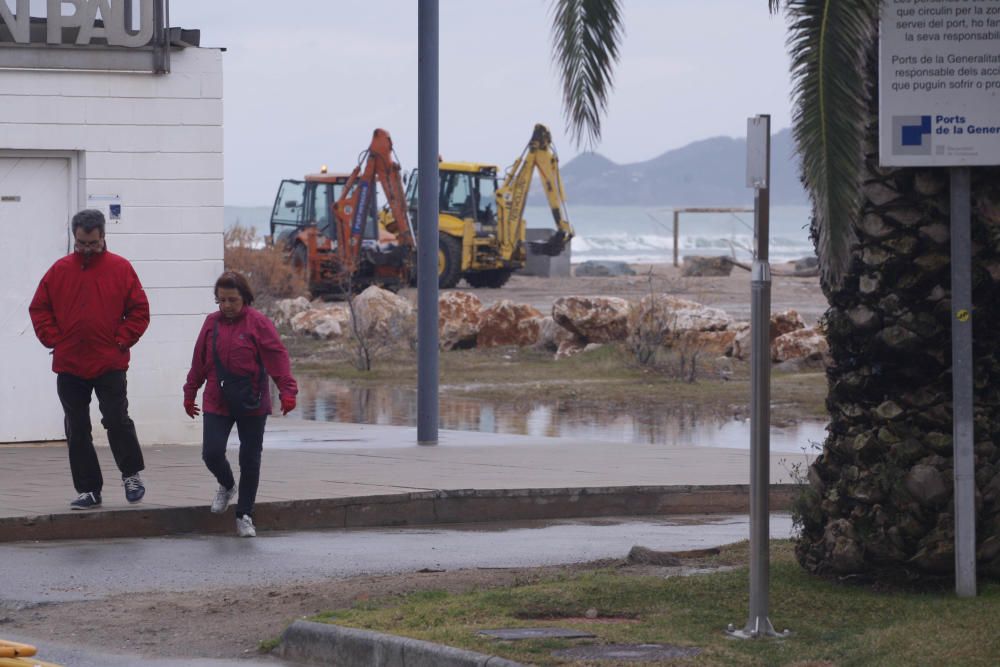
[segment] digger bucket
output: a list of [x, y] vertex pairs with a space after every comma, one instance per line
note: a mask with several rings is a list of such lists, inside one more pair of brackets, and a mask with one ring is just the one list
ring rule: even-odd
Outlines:
[[565, 248], [567, 243], [566, 233], [560, 231], [555, 233], [545, 241], [532, 241], [528, 242], [528, 248], [531, 253], [536, 255], [557, 256], [561, 254]]

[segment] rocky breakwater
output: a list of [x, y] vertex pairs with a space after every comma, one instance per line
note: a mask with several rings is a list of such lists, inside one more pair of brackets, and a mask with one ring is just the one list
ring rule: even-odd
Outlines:
[[[604, 296], [573, 296], [557, 298], [547, 316], [533, 307], [502, 299], [486, 307], [474, 293], [450, 290], [439, 297], [439, 343], [443, 350], [506, 346], [547, 348], [558, 360], [599, 345], [614, 344], [627, 346], [643, 363], [662, 350], [678, 350], [713, 357], [750, 358], [750, 331], [748, 323], [735, 321], [722, 310], [669, 295], [653, 294], [636, 301]], [[412, 347], [416, 337], [416, 312], [409, 300], [372, 286], [348, 303], [331, 304], [300, 299], [278, 301], [271, 309], [272, 318], [295, 333], [343, 343], [359, 335], [382, 346]], [[772, 315], [770, 330], [772, 360], [777, 363], [799, 359], [826, 360], [828, 353], [825, 336], [817, 327], [808, 328], [794, 309]]]

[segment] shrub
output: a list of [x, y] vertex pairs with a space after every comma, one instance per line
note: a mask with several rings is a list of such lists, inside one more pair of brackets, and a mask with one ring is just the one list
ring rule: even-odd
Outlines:
[[263, 304], [278, 299], [302, 296], [308, 297], [307, 287], [301, 273], [293, 268], [281, 248], [269, 245], [261, 238], [257, 237], [254, 229], [240, 226], [238, 223], [224, 232], [224, 260], [226, 269], [238, 271], [246, 276], [255, 295]]

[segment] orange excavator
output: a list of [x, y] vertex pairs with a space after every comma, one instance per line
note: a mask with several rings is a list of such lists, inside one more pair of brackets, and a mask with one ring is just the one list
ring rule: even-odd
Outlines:
[[346, 273], [354, 273], [358, 268], [358, 262], [361, 254], [363, 231], [367, 222], [375, 215], [376, 180], [380, 184], [395, 223], [387, 231], [395, 235], [395, 245], [392, 252], [383, 257], [384, 275], [397, 277], [405, 283], [408, 279], [415, 250], [415, 240], [407, 216], [407, 205], [402, 182], [400, 165], [395, 161], [391, 137], [385, 130], [376, 128], [369, 148], [360, 156], [359, 163], [349, 177], [333, 210], [337, 222], [338, 238], [347, 240], [342, 257], [342, 270]]
[[[313, 297], [337, 296], [375, 284], [394, 291], [408, 283], [415, 255], [415, 242], [408, 219], [399, 165], [393, 158], [392, 139], [386, 130], [375, 129], [370, 147], [361, 154], [358, 165], [350, 175], [327, 173], [325, 168], [318, 174], [307, 175], [303, 181], [289, 179], [282, 181], [271, 215], [271, 242], [283, 246], [293, 266], [301, 272]], [[376, 184], [380, 185], [395, 223], [392, 230], [381, 231], [377, 221]]]

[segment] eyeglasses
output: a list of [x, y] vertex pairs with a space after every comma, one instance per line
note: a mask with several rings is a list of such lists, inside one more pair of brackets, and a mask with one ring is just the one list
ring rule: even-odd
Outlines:
[[104, 242], [103, 238], [95, 241], [87, 241], [75, 240], [74, 244], [74, 248], [82, 250], [87, 249], [100, 249]]

